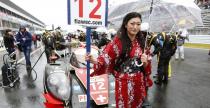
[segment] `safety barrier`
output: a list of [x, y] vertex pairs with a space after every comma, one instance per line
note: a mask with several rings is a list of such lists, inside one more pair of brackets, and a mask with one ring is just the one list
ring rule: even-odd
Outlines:
[[189, 35], [189, 42], [187, 40], [186, 43], [198, 43], [206, 44], [210, 44], [210, 35]]

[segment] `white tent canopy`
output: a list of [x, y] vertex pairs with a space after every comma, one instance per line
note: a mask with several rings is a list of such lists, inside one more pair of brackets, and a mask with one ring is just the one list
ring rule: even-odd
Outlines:
[[79, 25], [67, 25], [63, 27], [62, 28], [62, 29], [70, 33], [74, 33], [78, 31], [79, 29], [79, 31], [86, 32], [86, 29], [83, 27]]
[[98, 27], [94, 30], [97, 32], [102, 33], [109, 33], [108, 29], [105, 27]]
[[116, 34], [118, 32], [114, 29], [110, 29], [107, 31], [111, 34]]

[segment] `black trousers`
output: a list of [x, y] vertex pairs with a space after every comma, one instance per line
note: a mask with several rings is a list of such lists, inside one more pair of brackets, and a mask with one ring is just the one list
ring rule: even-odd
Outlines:
[[50, 48], [45, 48], [45, 52], [47, 60], [47, 63], [50, 63], [50, 59], [49, 59], [51, 55], [52, 49]]
[[157, 71], [158, 73], [158, 80], [161, 84], [163, 81], [167, 81], [168, 79], [168, 70], [170, 58], [159, 58], [158, 67]]

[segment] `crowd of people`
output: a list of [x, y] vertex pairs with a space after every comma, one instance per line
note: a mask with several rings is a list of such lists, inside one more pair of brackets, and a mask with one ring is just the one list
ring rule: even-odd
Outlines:
[[32, 41], [32, 37], [31, 33], [27, 31], [25, 26], [20, 26], [19, 30], [17, 34], [13, 34], [15, 33], [10, 29], [5, 30], [5, 35], [3, 39], [4, 39], [4, 43], [6, 50], [8, 53], [9, 54], [13, 53], [15, 51], [15, 47], [16, 45], [19, 50], [19, 51], [23, 51], [25, 57], [26, 63], [26, 69], [28, 73], [31, 69], [31, 65], [30, 56]]
[[56, 31], [51, 31], [47, 30], [43, 33], [42, 37], [42, 41], [45, 47], [45, 51], [44, 49], [46, 56], [47, 60], [47, 64], [48, 63], [54, 62], [54, 59], [58, 59], [60, 57], [58, 56], [60, 55], [56, 54], [56, 50], [62, 50], [66, 48], [65, 41], [66, 40], [68, 40], [68, 41], [72, 39], [68, 37], [72, 36], [71, 35], [67, 35], [67, 39], [65, 39], [62, 33], [61, 32], [61, 28], [59, 27], [54, 30]]
[[[28, 73], [29, 75], [31, 71], [31, 66], [30, 55], [32, 46], [32, 42], [34, 42], [34, 46], [36, 49], [37, 45], [37, 40], [40, 40], [40, 36], [38, 36], [29, 32], [27, 29], [28, 28], [24, 25], [21, 25], [18, 32], [16, 33], [10, 29], [6, 29], [5, 32], [5, 34], [3, 38], [4, 42], [4, 45], [8, 54], [11, 54], [17, 50], [20, 52], [23, 52], [26, 62], [26, 69]], [[14, 55], [14, 60], [16, 59], [16, 55]]]

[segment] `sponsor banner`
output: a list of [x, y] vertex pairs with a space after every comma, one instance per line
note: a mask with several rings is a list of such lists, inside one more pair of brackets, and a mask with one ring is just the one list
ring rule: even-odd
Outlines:
[[[92, 98], [98, 106], [99, 105], [103, 105], [108, 104], [109, 91], [108, 91], [109, 89], [108, 84], [109, 80], [108, 82], [108, 76], [107, 74], [103, 74], [103, 75], [92, 77], [90, 77], [90, 94]], [[86, 76], [87, 78], [87, 73], [86, 69], [76, 69], [76, 75], [82, 83], [83, 84], [86, 89], [87, 87], [87, 83]], [[86, 95], [79, 95], [78, 98], [79, 98], [79, 102], [86, 102], [87, 98]], [[93, 71], [92, 69], [91, 72]]]
[[76, 24], [77, 25], [92, 26], [96, 27], [99, 26], [106, 26], [107, 22], [108, 7], [108, 0], [68, 0], [68, 23], [72, 25]]

